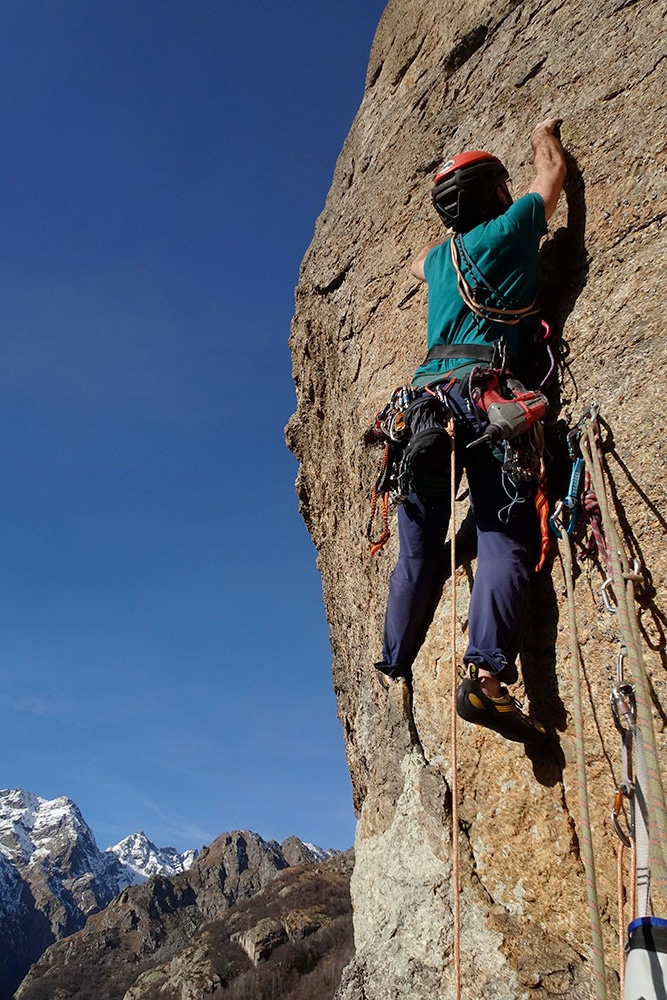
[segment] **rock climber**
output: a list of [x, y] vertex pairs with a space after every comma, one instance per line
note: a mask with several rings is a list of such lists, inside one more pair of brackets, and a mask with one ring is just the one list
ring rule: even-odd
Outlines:
[[[478, 418], [463, 390], [465, 380], [494, 342], [504, 339], [507, 366], [516, 376], [535, 344], [527, 322], [504, 326], [474, 313], [460, 293], [450, 241], [457, 238], [458, 264], [466, 282], [509, 311], [527, 312], [534, 300], [539, 246], [558, 201], [566, 174], [565, 158], [559, 135], [560, 119], [550, 117], [535, 127], [530, 137], [533, 154], [534, 179], [529, 192], [514, 202], [508, 187], [509, 173], [498, 158], [481, 151], [464, 152], [445, 163], [436, 176], [432, 193], [433, 205], [448, 229], [450, 239], [425, 246], [410, 264], [413, 277], [428, 284], [427, 359], [415, 372], [413, 387], [448, 385], [447, 404], [454, 418], [457, 473], [465, 466], [478, 543], [477, 568], [469, 606], [468, 646], [463, 659], [468, 674], [457, 689], [457, 713], [464, 719], [496, 731], [509, 740], [536, 744], [545, 740], [545, 728], [529, 719], [504, 685], [518, 681], [516, 662], [531, 580], [541, 543], [535, 504], [536, 482], [509, 480], [491, 444], [465, 447], [480, 436]], [[376, 665], [380, 682], [387, 688], [399, 678], [411, 679], [411, 668], [430, 622], [449, 519], [449, 470], [440, 476], [413, 476], [410, 493], [398, 509], [400, 554], [390, 579], [381, 662]]]

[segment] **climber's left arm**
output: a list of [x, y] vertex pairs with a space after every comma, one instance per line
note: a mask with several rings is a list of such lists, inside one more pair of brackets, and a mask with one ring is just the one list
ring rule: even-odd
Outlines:
[[410, 271], [411, 269], [411, 275], [421, 282], [426, 280], [424, 272], [424, 263], [429, 252], [434, 248], [440, 244], [436, 241], [426, 245], [415, 257], [412, 261]]

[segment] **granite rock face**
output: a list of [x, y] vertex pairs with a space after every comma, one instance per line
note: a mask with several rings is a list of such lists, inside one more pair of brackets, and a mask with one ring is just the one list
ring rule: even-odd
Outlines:
[[[344, 975], [339, 1000], [452, 997], [450, 667], [450, 582], [446, 586], [415, 667], [412, 697], [403, 684], [385, 694], [375, 680], [387, 583], [397, 550], [395, 533], [382, 554], [371, 559], [364, 533], [380, 454], [362, 443], [362, 435], [395, 387], [408, 381], [425, 352], [426, 290], [409, 277], [409, 259], [426, 243], [444, 234], [429, 201], [433, 171], [448, 155], [466, 148], [488, 148], [509, 166], [515, 198], [529, 189], [532, 178], [529, 134], [535, 124], [552, 113], [561, 117], [568, 164], [566, 188], [540, 253], [540, 299], [565, 359], [550, 418], [555, 460], [550, 476], [553, 496], [564, 496], [568, 470], [558, 450], [559, 428], [573, 425], [594, 401], [614, 432], [615, 450], [609, 459], [618, 516], [629, 549], [643, 564], [639, 622], [653, 691], [659, 752], [667, 749], [666, 573], [665, 532], [667, 447], [662, 426], [666, 345], [663, 326], [667, 185], [666, 10], [663, 2], [598, 4], [584, 16], [575, 4], [497, 0], [454, 6], [427, 0], [389, 0], [372, 45], [364, 99], [339, 158], [327, 202], [301, 268], [291, 342], [298, 407], [287, 428], [287, 441], [301, 463], [297, 488], [302, 513], [317, 547], [333, 653], [333, 677], [359, 818], [352, 886], [357, 956]], [[555, 732], [556, 750], [540, 755], [463, 724], [458, 729], [463, 995], [508, 1000], [561, 995], [581, 999], [591, 996], [591, 953], [577, 824], [570, 669], [563, 572], [556, 554], [534, 584], [516, 694]], [[586, 754], [609, 993], [617, 997], [616, 842], [608, 819], [620, 772], [620, 745], [607, 704], [620, 645], [617, 624], [599, 597], [605, 571], [593, 562], [584, 565], [576, 589], [585, 682]], [[458, 659], [466, 646], [466, 608], [475, 566], [468, 555], [456, 571]], [[463, 502], [456, 506], [459, 526], [467, 513]]]

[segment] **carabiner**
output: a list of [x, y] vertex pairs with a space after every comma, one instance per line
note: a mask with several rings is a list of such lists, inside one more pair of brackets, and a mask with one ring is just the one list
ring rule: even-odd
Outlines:
[[610, 613], [616, 614], [618, 609], [617, 606], [613, 606], [610, 601], [608, 594], [609, 589], [612, 585], [613, 581], [611, 577], [608, 577], [603, 584], [601, 588], [601, 593], [605, 606]]
[[550, 529], [557, 538], [562, 538], [561, 532], [556, 525], [556, 519], [559, 518], [565, 505], [565, 501], [561, 500], [557, 504], [553, 513], [548, 519], [548, 524]]
[[567, 535], [570, 536], [576, 524], [576, 517], [577, 515], [576, 504], [570, 502], [568, 497], [558, 502], [553, 514], [548, 519], [549, 526], [554, 535], [558, 538], [562, 538], [561, 530], [556, 525], [556, 519], [561, 517], [563, 510], [567, 510], [569, 515], [567, 527], [561, 518], [561, 526]]
[[624, 666], [627, 650], [624, 644], [622, 644], [619, 651], [617, 659], [617, 685], [622, 685], [624, 682]]
[[[634, 688], [631, 684], [622, 683], [615, 686], [610, 693], [610, 702], [614, 724], [621, 735], [636, 733], [636, 706]], [[626, 721], [624, 725], [622, 720]]]
[[562, 525], [568, 536], [572, 535], [577, 523], [578, 504], [585, 464], [583, 457], [573, 457], [573, 463], [567, 496], [558, 504], [554, 513], [548, 520], [549, 526], [558, 539], [562, 537], [560, 530], [556, 526], [556, 518], [560, 516], [563, 509], [568, 509], [569, 515], [567, 526], [563, 523]]
[[630, 838], [621, 827], [619, 823], [619, 818], [622, 812], [624, 798], [631, 799], [634, 797], [634, 785], [629, 782], [623, 782], [617, 788], [615, 794], [614, 803], [611, 813], [611, 820], [612, 826], [616, 834], [623, 845], [627, 847], [631, 847], [631, 842]]
[[643, 579], [643, 575], [641, 572], [641, 564], [639, 559], [635, 557], [633, 561], [633, 567], [632, 571], [624, 574], [624, 579], [634, 581], [639, 581]]

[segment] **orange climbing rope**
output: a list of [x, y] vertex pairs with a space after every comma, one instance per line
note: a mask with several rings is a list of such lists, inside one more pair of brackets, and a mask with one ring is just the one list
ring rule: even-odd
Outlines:
[[447, 429], [450, 439], [450, 543], [451, 561], [450, 566], [451, 588], [451, 750], [452, 772], [451, 784], [452, 806], [452, 893], [454, 989], [454, 1000], [460, 1000], [461, 990], [460, 935], [460, 913], [459, 842], [457, 736], [456, 690], [457, 686], [456, 607], [456, 519], [455, 511], [456, 485], [455, 429], [453, 417], [450, 413]]
[[539, 558], [534, 572], [540, 572], [544, 566], [549, 552], [551, 539], [549, 532], [548, 518], [549, 512], [549, 503], [546, 491], [546, 476], [544, 459], [540, 458], [539, 472], [535, 502], [535, 507], [540, 529], [540, 537], [541, 541]]

